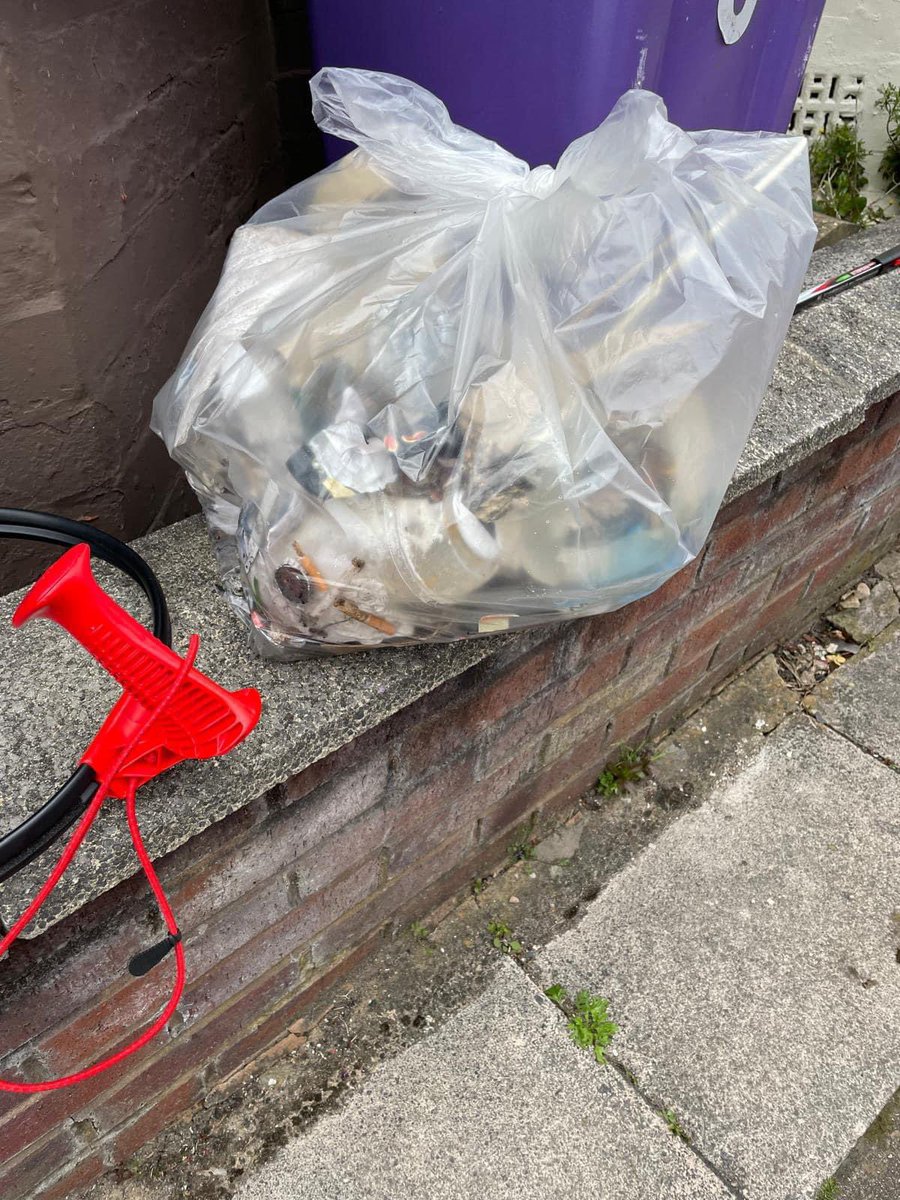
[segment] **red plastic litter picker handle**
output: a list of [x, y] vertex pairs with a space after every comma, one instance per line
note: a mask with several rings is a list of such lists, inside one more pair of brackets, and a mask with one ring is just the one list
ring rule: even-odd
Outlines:
[[184, 758], [207, 758], [228, 752], [246, 736], [257, 723], [261, 708], [260, 696], [253, 688], [230, 693], [191, 667], [175, 694], [144, 732], [114, 777], [109, 775], [111, 765], [149, 712], [159, 705], [184, 661], [171, 649], [158, 640], [100, 588], [91, 573], [89, 547], [77, 545], [61, 557], [28, 592], [12, 617], [15, 628], [36, 617], [47, 617], [66, 629], [124, 688], [123, 695], [82, 757], [108, 784], [108, 793], [122, 798], [134, 782], [138, 786]]
[[31, 588], [13, 615], [15, 628], [36, 617], [47, 617], [63, 627], [123, 686], [123, 693], [80, 760], [97, 775], [98, 788], [50, 876], [26, 910], [0, 942], [0, 957], [6, 952], [38, 912], [65, 872], [107, 796], [123, 798], [133, 843], [168, 930], [165, 939], [131, 959], [129, 971], [142, 976], [174, 948], [176, 959], [176, 979], [164, 1011], [128, 1047], [80, 1072], [53, 1080], [23, 1084], [0, 1080], [0, 1091], [37, 1092], [68, 1086], [104, 1071], [142, 1047], [165, 1026], [178, 1004], [186, 980], [181, 935], [141, 837], [136, 814], [135, 793], [142, 784], [186, 758], [209, 758], [232, 750], [256, 726], [262, 709], [259, 694], [252, 688], [229, 693], [193, 667], [199, 643], [194, 635], [184, 659], [151, 634], [100, 588], [91, 573], [89, 547], [78, 544], [62, 556]]

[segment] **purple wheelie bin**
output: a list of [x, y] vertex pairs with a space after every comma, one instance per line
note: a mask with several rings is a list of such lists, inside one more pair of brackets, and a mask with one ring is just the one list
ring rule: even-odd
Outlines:
[[[308, 0], [315, 66], [352, 66], [386, 71], [413, 79], [443, 99], [455, 121], [488, 136], [533, 165], [556, 162], [567, 143], [598, 125], [624, 90], [639, 85], [661, 94], [674, 121], [687, 129], [708, 128], [786, 130], [825, 0], [703, 0]], [[350, 147], [333, 141], [327, 154], [334, 159]]]

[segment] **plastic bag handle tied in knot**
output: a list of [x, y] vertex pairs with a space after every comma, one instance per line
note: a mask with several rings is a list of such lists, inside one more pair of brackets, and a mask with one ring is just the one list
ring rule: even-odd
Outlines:
[[453, 123], [444, 103], [415, 83], [387, 73], [328, 67], [321, 69], [310, 82], [313, 118], [324, 133], [355, 143], [400, 189], [428, 194], [447, 194], [463, 199], [487, 199], [510, 186], [519, 184], [530, 174], [528, 165], [489, 139]]

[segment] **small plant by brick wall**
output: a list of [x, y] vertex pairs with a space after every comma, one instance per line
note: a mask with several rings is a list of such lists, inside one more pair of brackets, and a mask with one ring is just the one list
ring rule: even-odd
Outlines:
[[[613, 614], [514, 639], [506, 648], [196, 837], [162, 861], [160, 871], [187, 936], [189, 983], [177, 1017], [165, 1036], [139, 1056], [73, 1090], [0, 1102], [0, 1192], [6, 1200], [62, 1198], [129, 1156], [162, 1128], [282, 1036], [291, 1023], [314, 1020], [329, 990], [393, 929], [419, 917], [504, 859], [512, 831], [530, 817], [564, 815], [594, 780], [614, 746], [659, 734], [770, 645], [801, 630], [895, 539], [900, 529], [900, 395], [872, 407], [861, 427], [722, 509], [703, 555], [652, 596]], [[136, 981], [124, 969], [132, 949], [156, 932], [155, 918], [136, 878], [120, 885], [35, 940], [17, 945], [0, 975], [0, 1046], [12, 1050], [12, 1072], [23, 1078], [75, 1069], [125, 1043], [164, 994], [164, 968]]]

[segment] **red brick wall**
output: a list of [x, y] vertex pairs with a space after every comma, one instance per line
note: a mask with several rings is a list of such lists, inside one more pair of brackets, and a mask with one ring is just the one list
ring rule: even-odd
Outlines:
[[[900, 396], [874, 407], [861, 428], [722, 510], [703, 556], [652, 596], [621, 611], [513, 641], [507, 648], [168, 855], [159, 868], [185, 933], [189, 983], [178, 1014], [165, 1035], [138, 1057], [74, 1090], [0, 1102], [0, 1192], [6, 1199], [62, 1197], [129, 1154], [299, 1021], [311, 1020], [327, 991], [391, 928], [418, 918], [505, 857], [514, 829], [532, 816], [564, 814], [591, 783], [614, 746], [659, 732], [705, 698], [726, 676], [779, 638], [799, 631], [900, 533]], [[14, 1047], [3, 1072], [18, 1078], [71, 1071], [124, 1043], [162, 1002], [172, 961], [139, 981], [124, 971], [129, 955], [160, 935], [141, 881], [134, 878], [35, 940], [16, 946], [0, 972], [0, 1046]]]

